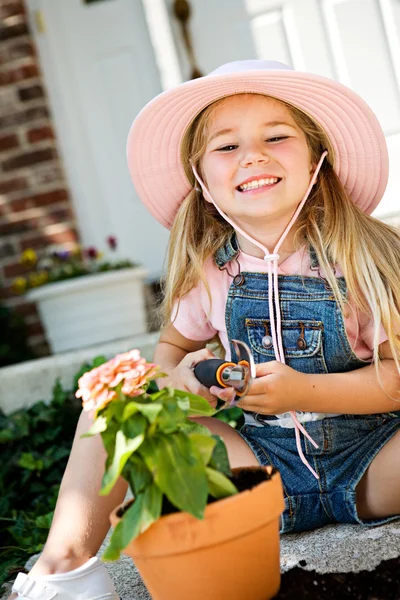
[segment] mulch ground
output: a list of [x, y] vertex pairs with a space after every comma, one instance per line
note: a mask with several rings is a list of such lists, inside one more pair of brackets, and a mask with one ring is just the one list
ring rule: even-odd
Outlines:
[[390, 560], [384, 561], [373, 571], [362, 571], [358, 573], [339, 573], [319, 574], [314, 571], [309, 571], [296, 567], [282, 575], [281, 590], [274, 600], [381, 600], [400, 600], [400, 557]]

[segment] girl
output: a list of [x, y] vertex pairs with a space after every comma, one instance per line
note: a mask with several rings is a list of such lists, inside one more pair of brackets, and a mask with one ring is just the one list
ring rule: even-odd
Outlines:
[[[230, 399], [233, 390], [206, 389], [194, 378], [193, 365], [214, 355], [205, 345], [217, 336], [229, 359], [231, 339], [240, 339], [249, 344], [257, 364], [257, 377], [248, 395], [238, 403], [245, 412], [245, 424], [239, 433], [216, 419], [203, 419], [204, 424], [225, 439], [232, 467], [271, 463], [279, 469], [284, 484], [286, 509], [282, 517], [282, 532], [307, 530], [334, 522], [360, 523], [369, 526], [393, 520], [400, 514], [399, 429], [400, 288], [399, 284], [400, 238], [395, 230], [368, 216], [381, 200], [387, 181], [388, 159], [383, 133], [373, 113], [357, 95], [338, 83], [316, 75], [297, 73], [282, 64], [265, 61], [247, 61], [225, 65], [212, 74], [163, 93], [144, 108], [135, 121], [128, 140], [128, 163], [138, 194], [153, 215], [171, 231], [164, 306], [165, 323], [154, 359], [170, 377], [165, 383], [203, 395], [215, 406], [217, 398]], [[80, 440], [79, 434], [88, 428], [87, 415], [83, 415], [62, 485], [50, 536], [42, 555], [29, 576], [20, 579], [20, 598], [43, 597], [21, 589], [41, 585], [58, 591], [57, 600], [73, 599], [73, 585], [89, 590], [87, 598], [94, 598], [93, 558], [108, 528], [108, 513], [123, 497], [126, 488], [122, 480], [108, 497], [97, 496], [105, 457], [98, 438]], [[117, 598], [110, 584], [105, 598]]]

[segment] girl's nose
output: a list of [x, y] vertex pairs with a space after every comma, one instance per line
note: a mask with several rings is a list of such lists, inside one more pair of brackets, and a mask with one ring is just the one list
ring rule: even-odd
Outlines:
[[256, 164], [264, 164], [268, 163], [270, 159], [268, 154], [266, 153], [265, 148], [261, 148], [261, 146], [257, 145], [251, 145], [244, 149], [241, 159], [241, 166], [250, 166]]

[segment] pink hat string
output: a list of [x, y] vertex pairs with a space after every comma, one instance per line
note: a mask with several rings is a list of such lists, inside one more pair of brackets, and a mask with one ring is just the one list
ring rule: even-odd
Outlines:
[[[285, 363], [285, 358], [282, 339], [281, 316], [279, 301], [278, 274], [278, 263], [279, 257], [278, 250], [292, 227], [305, 203], [308, 198], [326, 156], [329, 153], [325, 150], [321, 156], [320, 160], [315, 170], [305, 194], [280, 238], [271, 254], [261, 243], [255, 240], [244, 231], [219, 208], [210, 194], [207, 188], [199, 176], [194, 165], [192, 164], [193, 173], [201, 188], [205, 197], [212, 202], [219, 213], [236, 230], [248, 240], [261, 249], [264, 253], [264, 259], [268, 265], [268, 296], [271, 330], [274, 350], [276, 358], [279, 362]], [[305, 457], [301, 446], [300, 431], [317, 449], [318, 446], [298, 420], [295, 411], [290, 411], [290, 415], [294, 421], [297, 450], [302, 462], [318, 480], [319, 476], [311, 466]]]

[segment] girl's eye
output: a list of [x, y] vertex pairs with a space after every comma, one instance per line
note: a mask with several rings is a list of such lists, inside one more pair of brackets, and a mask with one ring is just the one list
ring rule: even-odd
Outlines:
[[230, 145], [227, 145], [217, 149], [217, 151], [219, 151], [226, 152], [231, 151], [237, 148], [239, 146], [232, 144], [228, 144]]
[[269, 138], [265, 141], [269, 142], [273, 142], [272, 143], [287, 139], [288, 139], [289, 136], [274, 136], [276, 137]]

